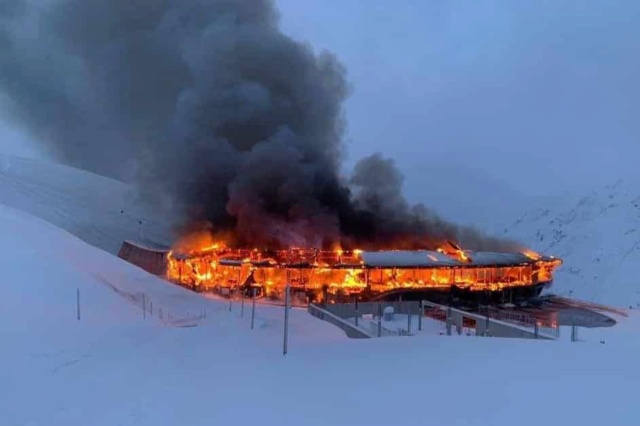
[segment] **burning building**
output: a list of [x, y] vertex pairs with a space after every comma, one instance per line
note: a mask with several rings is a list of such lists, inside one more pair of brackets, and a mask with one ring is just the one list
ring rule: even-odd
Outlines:
[[288, 284], [293, 292], [307, 301], [332, 300], [347, 300], [358, 294], [363, 300], [406, 291], [449, 291], [455, 288], [472, 293], [523, 290], [529, 294], [538, 294], [542, 287], [552, 282], [554, 269], [563, 262], [558, 258], [542, 256], [532, 252], [512, 253], [465, 251], [453, 243], [447, 243], [444, 248], [435, 251], [423, 250], [346, 251], [291, 248], [284, 250], [231, 249], [218, 244], [191, 251], [167, 253], [167, 276], [169, 280], [197, 291], [252, 295], [254, 291], [259, 295], [271, 298], [281, 298]]

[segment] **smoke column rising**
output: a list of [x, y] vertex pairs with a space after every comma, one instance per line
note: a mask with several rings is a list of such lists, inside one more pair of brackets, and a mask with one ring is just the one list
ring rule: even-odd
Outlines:
[[0, 8], [0, 89], [11, 100], [6, 109], [64, 163], [122, 179], [136, 179], [144, 193], [167, 199], [181, 211], [181, 225], [209, 223], [215, 231], [230, 234], [236, 244], [326, 246], [337, 243], [367, 247], [433, 248], [449, 238], [470, 249], [515, 249], [514, 243], [486, 237], [477, 231], [447, 223], [420, 205], [412, 207], [402, 195], [402, 177], [391, 161], [376, 154], [359, 161], [350, 179], [340, 177], [345, 124], [342, 105], [349, 93], [345, 69], [330, 52], [315, 53], [311, 47], [281, 34], [274, 2], [267, 0], [51, 0], [38, 7], [28, 0], [5, 0]]

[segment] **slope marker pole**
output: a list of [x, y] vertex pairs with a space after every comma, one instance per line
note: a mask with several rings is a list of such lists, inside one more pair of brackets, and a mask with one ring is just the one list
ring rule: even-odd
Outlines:
[[78, 287], [76, 296], [77, 295], [76, 299], [77, 311], [77, 320], [79, 321], [81, 320], [81, 316], [80, 299], [80, 291]]

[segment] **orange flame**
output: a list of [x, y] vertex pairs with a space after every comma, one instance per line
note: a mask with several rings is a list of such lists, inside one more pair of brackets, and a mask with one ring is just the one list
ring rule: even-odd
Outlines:
[[[232, 249], [222, 240], [217, 240], [210, 234], [189, 236], [180, 240], [167, 256], [167, 276], [172, 281], [198, 290], [213, 291], [224, 289], [229, 292], [249, 288], [260, 288], [263, 295], [271, 297], [281, 297], [288, 282], [295, 291], [320, 296], [325, 290], [334, 295], [346, 295], [364, 292], [379, 293], [395, 289], [415, 288], [420, 289], [449, 287], [453, 285], [472, 290], [499, 290], [504, 288], [533, 285], [552, 281], [554, 269], [563, 262], [559, 259], [543, 260], [540, 255], [532, 251], [523, 252], [532, 262], [525, 264], [490, 267], [480, 267], [473, 264], [473, 255], [452, 243], [439, 247], [436, 251], [462, 263], [454, 267], [392, 268], [368, 268], [364, 263], [361, 249], [345, 250], [339, 247], [327, 251], [292, 247], [287, 250]], [[426, 256], [435, 262], [439, 261], [437, 255], [426, 252]]]
[[521, 253], [530, 259], [535, 260], [539, 260], [543, 257], [540, 254], [532, 250], [528, 249], [524, 251]]

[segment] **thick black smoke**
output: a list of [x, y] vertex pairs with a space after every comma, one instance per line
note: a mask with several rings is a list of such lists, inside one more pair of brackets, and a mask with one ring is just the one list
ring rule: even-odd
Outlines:
[[411, 247], [433, 247], [450, 238], [471, 249], [505, 249], [510, 244], [487, 238], [476, 231], [451, 225], [420, 206], [410, 206], [402, 195], [402, 178], [391, 162], [376, 155], [361, 160], [350, 179], [340, 178], [344, 126], [343, 103], [349, 92], [344, 69], [331, 53], [315, 53], [311, 47], [281, 34], [274, 2], [266, 0], [50, 0], [37, 7], [29, 0], [4, 0], [0, 9], [0, 89], [11, 101], [7, 109], [56, 155], [66, 163], [114, 177], [137, 180], [145, 192], [166, 198], [182, 212], [182, 224], [211, 223], [216, 231], [231, 233], [237, 244], [325, 246], [339, 242], [345, 245]]

